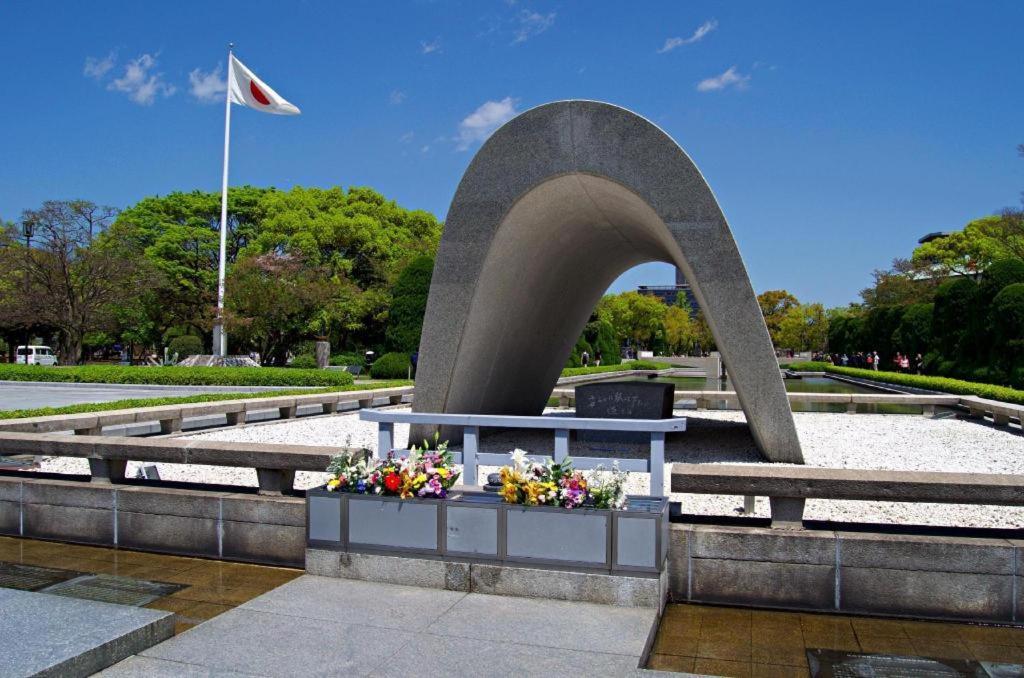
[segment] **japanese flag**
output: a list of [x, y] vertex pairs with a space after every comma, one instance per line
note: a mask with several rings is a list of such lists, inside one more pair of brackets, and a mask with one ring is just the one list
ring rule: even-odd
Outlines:
[[229, 98], [231, 102], [265, 112], [280, 115], [296, 115], [300, 113], [299, 109], [279, 95], [271, 88], [258, 78], [238, 59], [231, 55], [230, 60], [228, 79]]

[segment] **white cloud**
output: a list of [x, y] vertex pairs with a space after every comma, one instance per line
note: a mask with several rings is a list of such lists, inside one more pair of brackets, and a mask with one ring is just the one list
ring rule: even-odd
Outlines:
[[480, 106], [476, 110], [461, 121], [456, 139], [456, 150], [464, 151], [477, 142], [484, 141], [500, 126], [515, 116], [518, 112], [516, 106], [517, 102], [510, 97], [506, 97], [499, 101], [487, 101]]
[[408, 131], [401, 136], [399, 140], [403, 143], [408, 143], [412, 141], [415, 135], [413, 131]]
[[83, 73], [87, 76], [99, 80], [103, 78], [115, 65], [116, 61], [115, 53], [112, 51], [105, 57], [101, 59], [94, 57], [87, 57], [85, 63]]
[[440, 38], [435, 38], [432, 42], [421, 41], [421, 54], [429, 54], [437, 52], [441, 53], [441, 45]]
[[519, 13], [518, 20], [519, 24], [515, 32], [515, 37], [512, 44], [517, 44], [525, 41], [544, 32], [553, 26], [556, 17], [556, 13], [542, 14], [532, 11], [524, 10]]
[[176, 88], [164, 81], [162, 72], [152, 73], [157, 63], [155, 57], [149, 54], [143, 54], [136, 59], [129, 61], [121, 77], [115, 79], [108, 85], [108, 89], [126, 93], [132, 101], [141, 105], [150, 105], [154, 102], [157, 95], [170, 96], [175, 93]]
[[222, 74], [222, 66], [218, 65], [213, 71], [205, 72], [198, 68], [194, 69], [189, 73], [190, 93], [196, 99], [205, 103], [211, 103], [223, 101], [227, 86], [226, 79]]
[[402, 103], [406, 98], [406, 93], [397, 89], [392, 91], [389, 96], [389, 100], [392, 105], [398, 105]]
[[716, 29], [718, 25], [717, 20], [712, 19], [699, 26], [689, 38], [674, 37], [666, 39], [662, 48], [658, 50], [658, 53], [665, 53], [675, 49], [681, 46], [695, 43], [701, 40], [708, 34]]
[[429, 145], [425, 145], [421, 147], [420, 151], [421, 153], [425, 153], [429, 152], [430, 148], [430, 146]]
[[745, 89], [749, 82], [751, 76], [742, 74], [737, 71], [736, 66], [732, 66], [728, 70], [717, 76], [705, 79], [698, 83], [696, 87], [697, 91], [704, 92], [721, 90], [731, 87], [738, 89]]

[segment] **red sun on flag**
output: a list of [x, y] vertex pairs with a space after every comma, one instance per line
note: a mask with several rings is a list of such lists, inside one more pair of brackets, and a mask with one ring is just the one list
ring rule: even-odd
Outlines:
[[263, 105], [270, 105], [270, 100], [256, 84], [254, 81], [250, 80], [250, 92], [256, 101]]

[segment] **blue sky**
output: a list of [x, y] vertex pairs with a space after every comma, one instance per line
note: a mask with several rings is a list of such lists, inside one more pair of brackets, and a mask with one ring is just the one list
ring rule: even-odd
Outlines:
[[[227, 40], [235, 41], [239, 58], [304, 113], [287, 119], [234, 108], [231, 175], [232, 185], [370, 185], [408, 207], [428, 209], [443, 219], [460, 176], [488, 131], [507, 116], [554, 99], [601, 99], [633, 109], [666, 129], [696, 161], [720, 200], [757, 289], [787, 288], [804, 300], [844, 305], [871, 281], [870, 271], [910, 252], [920, 234], [960, 227], [970, 219], [1016, 204], [1024, 184], [1024, 162], [1014, 150], [1024, 139], [1024, 56], [1018, 35], [1024, 18], [1023, 2], [838, 3], [503, 1], [444, 2], [5, 2], [0, 5], [0, 84], [7, 100], [0, 110], [0, 218], [11, 219], [46, 199], [81, 197], [122, 208], [147, 195], [190, 189], [219, 190], [224, 108], [211, 73], [224, 66]], [[624, 274], [614, 289], [672, 282], [672, 268], [652, 263]]]

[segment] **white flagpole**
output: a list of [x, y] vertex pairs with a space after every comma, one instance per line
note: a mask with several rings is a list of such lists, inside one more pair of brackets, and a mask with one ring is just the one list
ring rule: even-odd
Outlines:
[[230, 132], [231, 104], [230, 93], [230, 83], [233, 71], [231, 62], [233, 43], [229, 43], [229, 50], [227, 66], [227, 79], [225, 115], [224, 150], [223, 164], [219, 259], [217, 315], [213, 336], [214, 344], [213, 351], [215, 356], [227, 357], [227, 336], [223, 326], [226, 261], [227, 211]]

